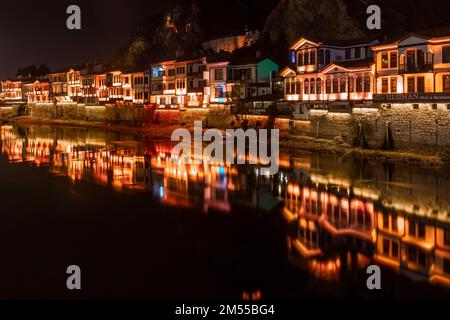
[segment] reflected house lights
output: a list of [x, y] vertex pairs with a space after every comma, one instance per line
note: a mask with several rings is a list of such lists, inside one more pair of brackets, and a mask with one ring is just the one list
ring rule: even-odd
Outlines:
[[[338, 244], [343, 239], [354, 239], [358, 251], [364, 254], [357, 258], [363, 262], [363, 256], [369, 256], [373, 247], [373, 256], [376, 262], [390, 267], [400, 271], [406, 270], [413, 271], [427, 278], [432, 282], [450, 286], [450, 223], [445, 225], [441, 222], [431, 218], [425, 218], [397, 208], [391, 210], [389, 206], [380, 206], [378, 202], [379, 196], [372, 191], [359, 188], [352, 188], [351, 192], [353, 196], [349, 198], [350, 188], [348, 184], [339, 184], [335, 181], [331, 182], [316, 175], [316, 179], [312, 174], [312, 180], [310, 184], [289, 183], [286, 189], [284, 216], [288, 222], [297, 224], [298, 230], [298, 236], [289, 239], [295, 249], [304, 257], [309, 259], [308, 266], [314, 274], [321, 274], [324, 278], [337, 280], [339, 269], [339, 257], [336, 263], [331, 260], [323, 265], [323, 242], [329, 245]], [[326, 231], [324, 235], [320, 230]], [[329, 271], [324, 273], [325, 269]]]
[[[399, 198], [383, 199], [383, 191], [373, 186], [353, 185], [352, 181], [333, 174], [324, 175], [313, 168], [306, 158], [282, 166], [278, 182], [268, 179], [271, 192], [280, 189], [279, 195], [284, 196], [285, 204], [283, 211], [286, 221], [295, 226], [296, 232], [289, 239], [289, 246], [293, 251], [300, 253], [313, 273], [317, 276], [336, 280], [341, 267], [346, 259], [356, 259], [357, 264], [365, 266], [372, 257], [376, 262], [402, 272], [406, 270], [412, 271], [430, 281], [450, 286], [450, 217], [425, 205], [421, 208]], [[237, 167], [203, 163], [199, 165], [188, 164], [171, 154], [171, 145], [157, 144], [146, 151], [134, 146], [119, 147], [108, 145], [104, 139], [89, 138], [72, 140], [56, 139], [51, 135], [37, 136], [33, 135], [21, 136], [10, 126], [1, 126], [2, 153], [6, 154], [11, 162], [32, 162], [38, 165], [50, 166], [50, 171], [54, 174], [69, 176], [74, 182], [86, 178], [103, 185], [108, 185], [117, 190], [129, 189], [136, 190], [150, 190], [165, 204], [188, 207], [202, 207], [206, 213], [211, 209], [230, 213], [232, 200], [242, 201], [244, 197], [255, 199], [255, 190], [249, 182], [256, 174], [252, 167], [247, 172]], [[327, 256], [326, 250], [340, 247], [344, 240], [346, 249], [358, 253], [355, 257]], [[299, 179], [292, 177], [284, 171], [292, 169], [310, 173]]]

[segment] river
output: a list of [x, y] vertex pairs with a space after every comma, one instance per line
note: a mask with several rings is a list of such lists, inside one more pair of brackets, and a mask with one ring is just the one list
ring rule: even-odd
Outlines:
[[[42, 126], [15, 127], [3, 125], [1, 129], [0, 180], [0, 298], [114, 299], [242, 299], [246, 300], [320, 298], [450, 298], [450, 177], [435, 171], [368, 160], [343, 159], [311, 153], [280, 153], [279, 174], [272, 177], [263, 176], [258, 166], [244, 165], [227, 166], [178, 164], [170, 154], [173, 143], [166, 141], [139, 141], [132, 135], [88, 129]], [[77, 264], [82, 269], [82, 291], [75, 293], [66, 289], [66, 267]], [[382, 291], [369, 291], [366, 285], [366, 268], [373, 263], [381, 267]]]

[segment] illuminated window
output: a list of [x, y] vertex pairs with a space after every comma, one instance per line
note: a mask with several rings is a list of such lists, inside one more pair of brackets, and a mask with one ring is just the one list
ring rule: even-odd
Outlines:
[[445, 230], [444, 235], [444, 243], [446, 246], [450, 246], [450, 230]]
[[442, 55], [443, 55], [442, 57], [443, 63], [450, 63], [450, 46], [444, 46], [442, 49]]
[[331, 93], [331, 79], [326, 79], [326, 92], [327, 94]]
[[417, 80], [417, 92], [423, 93], [424, 91], [425, 93], [425, 78], [423, 77], [418, 77]]
[[386, 213], [384, 213], [383, 216], [383, 229], [388, 230], [389, 228], [389, 215]]
[[351, 48], [347, 48], [346, 50], [345, 48], [345, 57], [347, 60], [351, 59]]
[[325, 65], [331, 64], [330, 63], [331, 59], [330, 50], [326, 50], [325, 53]]
[[382, 81], [382, 93], [388, 93], [388, 78], [383, 78]]
[[443, 78], [443, 91], [446, 92], [450, 92], [450, 75], [444, 75]]
[[338, 93], [339, 91], [339, 79], [335, 77], [332, 81], [333, 81], [333, 93]]
[[371, 82], [370, 77], [364, 77], [364, 92], [366, 92], [366, 93], [371, 91]]
[[222, 68], [217, 68], [219, 69], [214, 69], [214, 79], [219, 81], [223, 81], [224, 79], [224, 73]]
[[397, 52], [391, 52], [390, 55], [390, 68], [397, 68]]
[[316, 89], [317, 94], [321, 94], [322, 92], [322, 82], [320, 78], [317, 78], [316, 85], [317, 91]]
[[224, 96], [224, 90], [222, 86], [217, 86], [215, 89], [215, 97], [218, 98], [223, 98]]
[[187, 73], [186, 72], [186, 68], [184, 67], [177, 67], [177, 70], [176, 71], [178, 75], [183, 74]]
[[446, 274], [450, 274], [450, 259], [444, 259], [443, 268], [444, 273]]
[[309, 55], [307, 50], [303, 50], [301, 53], [300, 58], [301, 56], [301, 63], [304, 67], [304, 65], [308, 65], [309, 61]]
[[321, 49], [320, 49], [318, 54], [319, 64], [322, 65], [323, 65], [325, 61], [323, 60], [325, 60], [324, 57], [324, 51]]
[[417, 50], [417, 65], [419, 66], [423, 66], [425, 63], [425, 56], [423, 51], [421, 50]]
[[341, 78], [340, 81], [340, 92], [342, 93], [346, 92], [346, 80], [345, 78]]
[[296, 79], [295, 82], [295, 92], [296, 94], [300, 94], [301, 92], [301, 81], [300, 79]]
[[285, 89], [286, 87], [285, 91], [287, 95], [290, 95], [292, 92], [291, 87], [291, 83], [292, 85], [291, 79], [286, 79], [285, 82], [286, 82], [285, 85]]
[[362, 93], [362, 87], [363, 83], [362, 85], [363, 80], [362, 77], [357, 77], [356, 80], [356, 92], [360, 93], [361, 91]]
[[348, 92], [354, 92], [354, 78], [350, 77], [349, 79], [348, 88]]
[[408, 93], [412, 93], [415, 92], [415, 78], [413, 77], [408, 77], [407, 80], [407, 91]]
[[316, 50], [311, 50], [310, 53], [310, 60], [309, 64], [312, 65], [316, 64]]
[[398, 221], [396, 216], [393, 216], [392, 219], [391, 227], [393, 232], [397, 232], [398, 230]]
[[425, 237], [425, 229], [426, 231], [425, 224], [423, 223], [419, 223], [418, 226], [418, 236], [420, 239], [424, 239]]
[[304, 94], [309, 94], [309, 83], [308, 79], [305, 79], [304, 82]]
[[385, 69], [389, 68], [388, 53], [382, 53], [381, 60], [381, 68]]
[[393, 77], [391, 78], [390, 79], [390, 92], [393, 93], [397, 93], [397, 78]]
[[310, 81], [310, 92], [311, 94], [315, 94], [315, 81], [316, 80], [312, 79]]
[[298, 53], [297, 64], [299, 66], [303, 66], [304, 64], [304, 56], [303, 51], [299, 51]]

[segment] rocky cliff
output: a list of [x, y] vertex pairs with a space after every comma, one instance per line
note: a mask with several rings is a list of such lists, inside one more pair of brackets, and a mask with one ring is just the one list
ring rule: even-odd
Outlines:
[[383, 32], [400, 29], [410, 31], [450, 25], [448, 14], [450, 10], [450, 1], [446, 0], [408, 1], [394, 0], [252, 0], [174, 0], [174, 4], [164, 15], [150, 17], [139, 29], [133, 41], [120, 51], [118, 60], [119, 64], [131, 67], [143, 64], [150, 59], [169, 58], [193, 53], [201, 50], [201, 42], [216, 37], [244, 32], [245, 28], [263, 30], [263, 35], [259, 44], [263, 51], [279, 57], [285, 57], [288, 46], [301, 36], [337, 39], [353, 39], [372, 34], [365, 26], [367, 17], [366, 8], [371, 4], [379, 4], [382, 10]]

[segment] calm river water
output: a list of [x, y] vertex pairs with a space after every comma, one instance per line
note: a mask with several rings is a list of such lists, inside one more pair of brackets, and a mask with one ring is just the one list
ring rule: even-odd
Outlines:
[[[178, 165], [170, 153], [172, 145], [169, 141], [137, 142], [133, 136], [94, 130], [57, 127], [21, 127], [1, 126], [0, 148], [0, 298], [165, 299], [278, 299], [321, 298], [450, 298], [450, 180], [445, 174], [399, 165], [387, 165], [379, 162], [347, 160], [313, 154], [281, 154], [279, 174], [271, 178], [260, 175], [257, 166]], [[66, 290], [66, 267], [78, 264], [82, 271], [82, 291], [74, 292]], [[378, 264], [382, 271], [382, 291], [369, 291], [366, 286], [366, 267]]]

